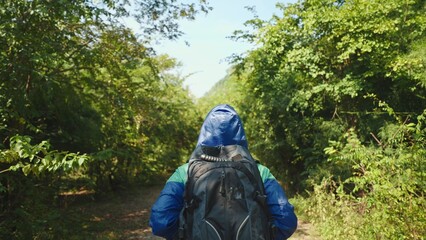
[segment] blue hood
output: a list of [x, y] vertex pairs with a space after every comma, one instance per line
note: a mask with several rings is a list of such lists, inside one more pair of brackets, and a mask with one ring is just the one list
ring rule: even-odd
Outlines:
[[215, 107], [209, 112], [205, 119], [200, 131], [200, 134], [198, 139], [197, 146], [207, 146], [214, 147], [218, 146], [239, 145], [248, 148], [246, 137], [242, 122], [236, 111], [230, 105], [223, 104]]

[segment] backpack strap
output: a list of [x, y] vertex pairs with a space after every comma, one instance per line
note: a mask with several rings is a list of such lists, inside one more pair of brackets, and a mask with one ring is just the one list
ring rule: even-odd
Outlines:
[[[261, 206], [266, 215], [268, 219], [269, 225], [270, 237], [271, 239], [275, 239], [276, 233], [275, 233], [277, 230], [275, 224], [274, 224], [272, 215], [267, 204], [267, 196], [263, 181], [261, 177], [260, 172], [257, 166], [256, 167], [254, 170], [256, 173], [256, 175], [260, 177], [261, 191], [261, 197], [258, 199], [256, 199]], [[255, 160], [256, 164], [256, 165], [261, 163], [257, 160]]]

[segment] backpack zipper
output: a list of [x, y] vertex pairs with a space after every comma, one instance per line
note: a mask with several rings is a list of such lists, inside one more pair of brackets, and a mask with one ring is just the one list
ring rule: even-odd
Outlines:
[[221, 181], [219, 191], [222, 196], [225, 197], [226, 193], [225, 184], [225, 172], [223, 168], [222, 170]]
[[214, 231], [216, 234], [219, 240], [221, 240], [221, 238], [218, 231], [216, 229], [209, 221], [205, 220], [204, 220]]
[[249, 218], [250, 215], [248, 215], [244, 220], [239, 227], [237, 231], [236, 240], [240, 239], [239, 238], [239, 235], [242, 228], [246, 223]]

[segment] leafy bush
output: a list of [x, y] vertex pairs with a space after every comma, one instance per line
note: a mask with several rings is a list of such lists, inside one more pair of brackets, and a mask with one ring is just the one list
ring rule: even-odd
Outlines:
[[345, 142], [334, 142], [325, 150], [329, 157], [329, 165], [345, 165], [351, 168], [353, 175], [345, 179], [334, 180], [338, 174], [330, 172], [330, 178], [324, 178], [321, 184], [316, 185], [309, 197], [307, 214], [316, 224], [319, 230], [325, 239], [422, 239], [426, 234], [426, 214], [424, 210], [426, 206], [426, 149], [425, 112], [417, 118], [417, 124], [391, 124], [384, 126], [379, 134], [383, 138], [376, 138], [378, 143], [369, 145], [362, 144], [355, 131], [351, 130], [345, 135]]
[[62, 233], [59, 229], [61, 229], [60, 222], [61, 217], [57, 209], [51, 207], [57, 205], [56, 199], [60, 190], [61, 177], [83, 167], [90, 158], [86, 155], [52, 150], [48, 141], [43, 141], [37, 144], [32, 144], [29, 136], [14, 135], [10, 140], [10, 148], [6, 149], [0, 150], [0, 165], [1, 169], [0, 176], [0, 238], [5, 239], [28, 239], [37, 237], [55, 239], [50, 235], [60, 237]]

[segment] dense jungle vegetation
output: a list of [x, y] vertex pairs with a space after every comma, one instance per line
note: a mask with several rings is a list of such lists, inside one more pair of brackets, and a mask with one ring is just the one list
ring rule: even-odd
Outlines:
[[[250, 151], [271, 169], [290, 195], [300, 217], [312, 221], [324, 239], [423, 239], [426, 234], [426, 72], [426, 0], [301, 0], [294, 4], [276, 6], [283, 12], [268, 21], [253, 19], [245, 23], [253, 28], [251, 32], [236, 31], [233, 38], [258, 44], [255, 49], [233, 59], [235, 67], [201, 99], [195, 99], [183, 86], [184, 79], [171, 71], [178, 66], [178, 60], [156, 54], [149, 45], [158, 38], [178, 39], [181, 34], [177, 21], [182, 18], [195, 19], [198, 13], [211, 11], [207, 1], [141, 0], [130, 1], [110, 0], [91, 1], [5, 0], [0, 3], [0, 239], [66, 239], [69, 233], [66, 217], [59, 212], [62, 195], [72, 192], [87, 191], [101, 196], [127, 187], [159, 182], [185, 161], [195, 144], [198, 130], [206, 113], [217, 103], [230, 103], [241, 114], [248, 136]], [[136, 35], [119, 20], [133, 16], [140, 24], [142, 34]]]

